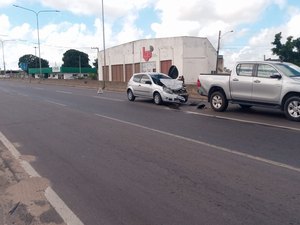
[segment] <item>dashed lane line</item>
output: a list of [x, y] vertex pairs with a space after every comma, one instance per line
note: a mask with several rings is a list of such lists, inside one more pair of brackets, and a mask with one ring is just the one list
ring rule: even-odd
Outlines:
[[203, 116], [208, 117], [222, 119], [234, 121], [245, 123], [261, 125], [266, 126], [278, 128], [292, 130], [296, 131], [300, 131], [300, 128], [291, 127], [278, 125], [273, 124], [269, 123], [260, 122], [256, 121], [245, 120], [241, 119], [227, 117], [214, 115], [210, 115], [203, 113], [194, 112], [190, 111], [186, 111], [187, 114], [191, 114]]
[[72, 94], [72, 92], [66, 91], [61, 91], [57, 90], [56, 92], [59, 93], [68, 94]]
[[61, 106], [66, 107], [67, 105], [60, 103], [48, 100], [46, 100], [46, 102], [54, 104]]
[[33, 89], [40, 90], [46, 90], [44, 88], [38, 87], [33, 87]]
[[282, 163], [255, 156], [237, 151], [233, 150], [223, 147], [211, 144], [206, 142], [200, 141], [190, 138], [185, 137], [167, 132], [151, 128], [145, 126], [130, 122], [99, 114], [95, 114], [96, 116], [110, 120], [121, 123], [147, 130], [165, 135], [180, 139], [186, 141], [198, 144], [224, 152], [253, 160], [265, 163], [274, 166], [279, 167], [297, 172], [300, 172], [300, 168], [292, 166]]
[[115, 101], [120, 102], [124, 102], [125, 100], [111, 98], [107, 97], [93, 96], [92, 97], [101, 99]]

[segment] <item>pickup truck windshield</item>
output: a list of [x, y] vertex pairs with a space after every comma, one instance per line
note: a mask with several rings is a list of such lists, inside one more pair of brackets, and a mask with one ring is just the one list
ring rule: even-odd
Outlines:
[[287, 76], [290, 77], [300, 77], [300, 67], [297, 66], [293, 64], [276, 64], [275, 66], [282, 72]]

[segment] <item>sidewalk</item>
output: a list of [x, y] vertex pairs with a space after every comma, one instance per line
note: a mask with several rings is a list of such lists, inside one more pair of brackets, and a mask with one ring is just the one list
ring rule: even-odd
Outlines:
[[37, 177], [29, 177], [29, 176], [20, 165], [18, 160], [14, 158], [0, 140], [0, 225], [66, 225], [61, 218], [47, 200], [44, 194], [45, 190], [49, 183], [46, 179]]

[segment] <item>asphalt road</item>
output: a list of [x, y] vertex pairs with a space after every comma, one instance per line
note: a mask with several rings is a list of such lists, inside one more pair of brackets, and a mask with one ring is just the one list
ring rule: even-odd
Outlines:
[[299, 145], [300, 123], [287, 121], [281, 112], [258, 109], [243, 111], [233, 106], [225, 113], [214, 113], [209, 108], [197, 109], [198, 100], [193, 101], [193, 105], [183, 105], [178, 108], [172, 105], [155, 106], [151, 101], [138, 99], [134, 102], [129, 102], [124, 93], [105, 92], [99, 95], [92, 89], [22, 83], [0, 80], [0, 130], [17, 148], [22, 155], [37, 158], [30, 164], [44, 177], [49, 179], [54, 190], [84, 224], [115, 225], [174, 225], [215, 224], [300, 224], [300, 150]]

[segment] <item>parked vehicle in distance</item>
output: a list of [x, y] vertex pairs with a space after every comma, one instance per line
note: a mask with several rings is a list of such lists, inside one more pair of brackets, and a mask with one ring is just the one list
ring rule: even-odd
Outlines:
[[139, 97], [153, 99], [155, 104], [159, 105], [165, 102], [178, 103], [182, 103], [187, 102], [188, 98], [188, 94], [184, 85], [183, 86], [183, 82], [175, 79], [173, 79], [165, 74], [161, 73], [148, 72], [146, 73], [141, 73], [133, 74], [127, 85], [127, 96], [129, 101], [134, 101], [136, 97]]
[[275, 61], [243, 61], [241, 62], [237, 62], [232, 71], [231, 74], [200, 74], [197, 81], [198, 91], [200, 95], [208, 96], [208, 100], [213, 110], [221, 112], [226, 110], [229, 102], [231, 103], [238, 104], [243, 108], [249, 108], [252, 106], [271, 107], [281, 109], [287, 118], [294, 121], [300, 121], [300, 67], [290, 63]]

